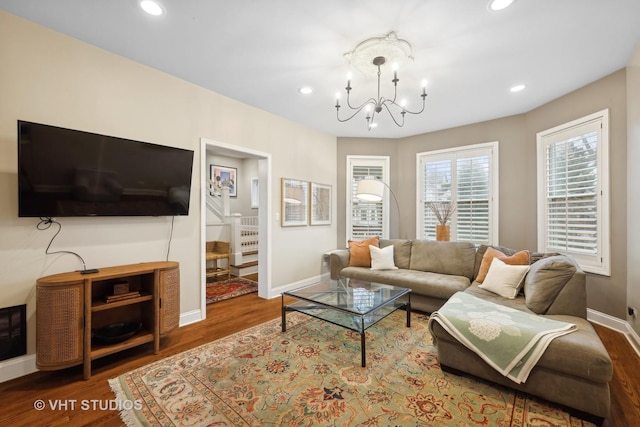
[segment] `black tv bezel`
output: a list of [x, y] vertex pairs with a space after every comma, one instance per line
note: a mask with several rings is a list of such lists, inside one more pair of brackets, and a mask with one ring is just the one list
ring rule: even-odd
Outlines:
[[[17, 122], [17, 157], [18, 169], [17, 173], [18, 177], [18, 218], [60, 218], [65, 217], [69, 218], [98, 217], [155, 217], [178, 216], [188, 216], [191, 208], [190, 200], [191, 196], [193, 181], [193, 169], [195, 157], [194, 150], [170, 146], [126, 138], [52, 125], [19, 119]], [[133, 213], [106, 213], [102, 210], [95, 213], [79, 214], [68, 214], [55, 210], [44, 209], [40, 212], [27, 211], [23, 206], [23, 196], [21, 180], [25, 174], [22, 169], [21, 154], [21, 130], [23, 125], [33, 125], [46, 127], [63, 131], [73, 132], [81, 135], [83, 134], [90, 138], [104, 138], [126, 143], [141, 144], [145, 146], [156, 147], [165, 150], [190, 154], [190, 159], [188, 191], [188, 199], [186, 209], [173, 211], [152, 211], [146, 210]]]

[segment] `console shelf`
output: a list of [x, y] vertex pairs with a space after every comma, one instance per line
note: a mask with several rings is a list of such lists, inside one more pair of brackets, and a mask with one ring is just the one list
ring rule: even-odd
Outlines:
[[[43, 277], [37, 280], [36, 293], [36, 366], [42, 370], [56, 370], [82, 364], [85, 380], [91, 376], [91, 361], [127, 349], [152, 342], [154, 354], [159, 353], [160, 337], [177, 327], [179, 322], [180, 294], [179, 263], [167, 261], [135, 264], [103, 268], [97, 273], [83, 275], [78, 272], [70, 272]], [[122, 322], [140, 324], [141, 328], [123, 342], [103, 343], [93, 338], [92, 331]], [[106, 298], [113, 295], [117, 285], [140, 294], [129, 298], [108, 302]]]
[[104, 345], [96, 344], [92, 345], [91, 356], [91, 360], [93, 360], [127, 349], [131, 348], [154, 341], [154, 337], [151, 333], [140, 331], [137, 334], [122, 343], [109, 345]]
[[104, 301], [93, 301], [92, 303], [91, 310], [94, 312], [111, 309], [136, 303], [153, 300], [153, 295], [141, 295], [141, 296], [120, 301], [114, 302], [109, 303]]

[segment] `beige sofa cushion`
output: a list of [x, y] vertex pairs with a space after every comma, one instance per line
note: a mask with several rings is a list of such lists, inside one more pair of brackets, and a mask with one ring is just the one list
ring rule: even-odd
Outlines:
[[442, 242], [422, 240], [415, 240], [412, 245], [411, 252], [410, 264], [409, 268], [413, 270], [424, 271], [442, 274], [462, 276], [466, 277], [471, 280], [473, 277], [476, 252], [474, 245], [468, 242]]
[[393, 245], [394, 249], [394, 263], [398, 268], [403, 269], [409, 269], [411, 254], [412, 244], [412, 240], [402, 239], [380, 239], [379, 244], [379, 248], [384, 248], [388, 246]]
[[524, 290], [526, 304], [529, 309], [538, 314], [544, 314], [554, 301], [565, 285], [573, 276], [577, 270], [576, 265], [565, 256], [560, 255], [543, 258], [533, 263], [525, 279]]

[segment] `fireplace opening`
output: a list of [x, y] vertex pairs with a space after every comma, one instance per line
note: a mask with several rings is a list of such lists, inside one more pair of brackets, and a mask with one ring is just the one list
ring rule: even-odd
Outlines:
[[19, 356], [26, 354], [26, 304], [4, 308], [0, 308], [0, 360], [4, 360]]

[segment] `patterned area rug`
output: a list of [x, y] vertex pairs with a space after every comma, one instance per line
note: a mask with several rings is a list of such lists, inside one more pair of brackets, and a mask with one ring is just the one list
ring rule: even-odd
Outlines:
[[282, 333], [279, 318], [255, 327], [129, 372], [109, 382], [119, 401], [131, 402], [132, 409], [121, 411], [122, 419], [129, 426], [305, 426], [321, 425], [352, 426], [592, 426], [551, 405], [501, 387], [462, 376], [444, 373], [440, 369], [427, 327], [427, 317], [414, 313], [411, 328], [405, 328], [406, 314], [402, 311], [394, 313], [366, 331], [368, 367], [360, 368], [360, 334], [295, 313], [287, 315], [287, 332]]
[[224, 281], [207, 283], [206, 288], [206, 303], [209, 304], [246, 294], [256, 292], [258, 291], [258, 284], [253, 281], [239, 277], [237, 278], [232, 278]]

